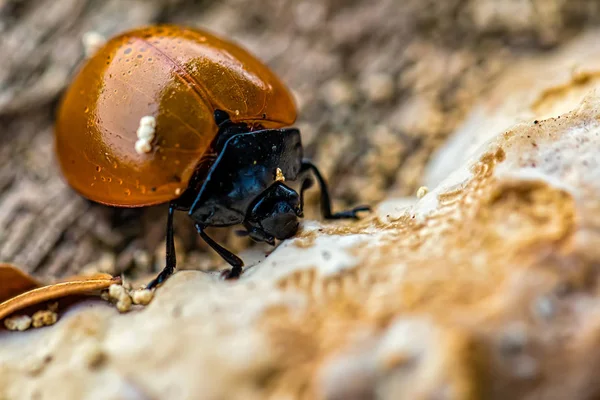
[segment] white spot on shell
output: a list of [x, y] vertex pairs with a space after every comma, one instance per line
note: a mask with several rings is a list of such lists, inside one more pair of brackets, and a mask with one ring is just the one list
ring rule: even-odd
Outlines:
[[139, 139], [150, 139], [154, 137], [154, 136], [155, 129], [151, 126], [141, 125], [138, 129], [137, 131], [137, 135]]
[[151, 142], [154, 140], [155, 136], [156, 118], [153, 116], [143, 116], [140, 120], [139, 126], [137, 130], [137, 135], [138, 139], [135, 144], [135, 149], [138, 154], [142, 154], [149, 153], [152, 149]]
[[140, 127], [143, 126], [148, 126], [154, 128], [156, 127], [156, 118], [153, 116], [148, 115], [150, 116], [145, 116], [140, 119]]
[[144, 140], [137, 140], [135, 144], [135, 150], [138, 154], [142, 154], [149, 153], [152, 149], [152, 147], [150, 143]]

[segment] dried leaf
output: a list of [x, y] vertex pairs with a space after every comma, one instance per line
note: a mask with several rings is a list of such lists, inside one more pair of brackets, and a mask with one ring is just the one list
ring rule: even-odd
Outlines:
[[11, 264], [0, 264], [0, 303], [25, 292], [42, 286], [42, 284], [38, 281]]
[[90, 276], [81, 276], [71, 277], [64, 281], [58, 283], [40, 287], [37, 287], [4, 301], [0, 305], [0, 320], [1, 320], [19, 310], [51, 300], [57, 299], [73, 295], [80, 295], [107, 288], [111, 285], [120, 282], [120, 277], [113, 278], [110, 274], [97, 274]]

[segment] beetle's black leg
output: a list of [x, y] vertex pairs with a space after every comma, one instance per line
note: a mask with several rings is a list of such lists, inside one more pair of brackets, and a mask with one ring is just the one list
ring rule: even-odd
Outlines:
[[365, 205], [356, 207], [352, 209], [334, 213], [332, 213], [331, 206], [331, 202], [327, 185], [324, 179], [318, 169], [310, 160], [304, 159], [301, 166], [301, 172], [311, 170], [315, 176], [319, 184], [321, 191], [321, 208], [322, 214], [325, 219], [358, 219], [357, 213], [363, 211], [369, 211], [371, 210], [370, 206]]
[[174, 243], [173, 217], [175, 209], [175, 204], [170, 202], [168, 214], [166, 236], [166, 265], [156, 278], [149, 283], [146, 287], [148, 289], [152, 289], [167, 279], [171, 275], [173, 274], [176, 267], [176, 256]]
[[195, 224], [196, 229], [198, 233], [205, 242], [214, 250], [226, 261], [233, 267], [226, 275], [226, 279], [234, 279], [239, 277], [242, 271], [244, 264], [242, 260], [234, 254], [223, 247], [217, 243], [205, 233], [204, 229], [205, 227], [200, 224]]
[[302, 217], [304, 216], [303, 212], [304, 204], [304, 192], [308, 189], [313, 186], [314, 182], [312, 179], [307, 177], [303, 180], [300, 191], [300, 195], [299, 212], [298, 217]]

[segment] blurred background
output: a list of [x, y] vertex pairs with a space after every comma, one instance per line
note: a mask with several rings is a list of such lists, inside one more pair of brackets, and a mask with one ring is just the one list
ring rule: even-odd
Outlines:
[[[338, 207], [358, 203], [376, 204], [387, 196], [412, 196], [420, 185], [426, 163], [434, 151], [460, 123], [473, 104], [485, 96], [497, 77], [516, 60], [555, 49], [582, 31], [600, 23], [600, 3], [596, 0], [223, 0], [0, 0], [0, 261], [13, 262], [38, 277], [58, 277], [86, 270], [98, 270], [116, 274], [126, 271], [138, 276], [163, 266], [165, 207], [131, 210], [110, 208], [90, 203], [73, 193], [63, 182], [58, 171], [52, 148], [53, 121], [58, 99], [85, 56], [85, 47], [99, 35], [107, 38], [135, 26], [167, 22], [205, 28], [241, 44], [270, 66], [295, 91], [300, 117], [296, 124], [301, 129], [307, 154], [315, 160], [329, 180]], [[176, 226], [179, 263], [184, 268], [215, 268], [222, 262], [211, 252], [206, 252], [185, 215], [177, 215]], [[215, 236], [235, 251], [247, 246], [246, 239], [235, 238], [225, 230]], [[316, 199], [314, 190], [308, 200], [313, 203]]]

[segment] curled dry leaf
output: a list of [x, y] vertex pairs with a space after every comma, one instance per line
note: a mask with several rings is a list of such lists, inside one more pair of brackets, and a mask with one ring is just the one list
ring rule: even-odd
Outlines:
[[30, 290], [43, 286], [41, 283], [11, 264], [0, 264], [0, 302], [2, 302]]
[[14, 266], [4, 264], [0, 266], [0, 282], [2, 282], [0, 290], [0, 321], [19, 310], [40, 304], [48, 301], [66, 297], [72, 295], [79, 295], [108, 288], [112, 284], [120, 282], [120, 277], [115, 278], [108, 274], [97, 274], [89, 276], [75, 276], [61, 282], [44, 286], [36, 280], [20, 271]]

